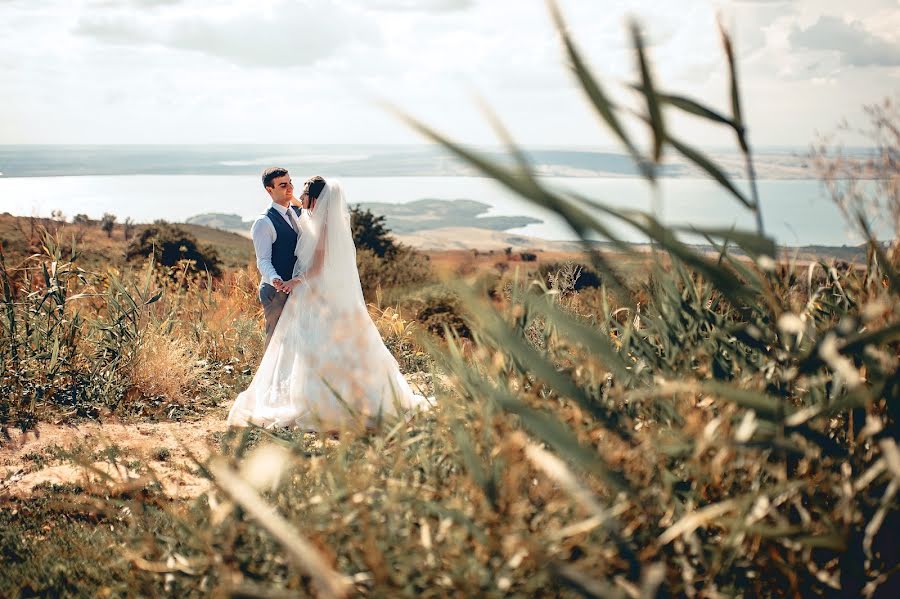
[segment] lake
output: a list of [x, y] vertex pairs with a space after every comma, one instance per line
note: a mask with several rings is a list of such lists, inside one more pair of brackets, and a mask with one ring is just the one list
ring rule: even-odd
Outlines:
[[[116, 214], [120, 221], [128, 217], [140, 223], [161, 219], [181, 221], [198, 214], [211, 212], [234, 213], [248, 220], [265, 209], [269, 202], [257, 176], [248, 175], [147, 175], [23, 177], [0, 177], [0, 211], [22, 216], [49, 216], [52, 210], [61, 210], [68, 217], [81, 213], [97, 218], [107, 211]], [[549, 240], [570, 240], [576, 238], [558, 217], [519, 198], [490, 179], [478, 177], [443, 176], [439, 177], [400, 176], [396, 177], [341, 177], [350, 203], [382, 202], [399, 203], [425, 198], [477, 200], [491, 206], [488, 215], [522, 215], [540, 218], [543, 222], [512, 231]], [[842, 216], [816, 180], [762, 180], [759, 184], [766, 230], [783, 245], [857, 245], [861, 239], [849, 234]], [[752, 215], [711, 180], [696, 178], [669, 178], [660, 180], [662, 215], [664, 222], [701, 226], [755, 227]], [[613, 206], [649, 210], [651, 206], [651, 190], [644, 180], [633, 177], [544, 178], [548, 185], [572, 190]], [[617, 227], [625, 240], [644, 241], [639, 234]]]

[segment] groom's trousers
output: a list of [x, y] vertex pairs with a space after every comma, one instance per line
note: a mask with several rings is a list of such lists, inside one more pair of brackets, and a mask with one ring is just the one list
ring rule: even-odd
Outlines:
[[259, 291], [259, 298], [264, 311], [266, 332], [265, 347], [267, 347], [270, 341], [287, 299], [288, 295], [278, 291], [273, 286], [266, 284], [261, 284]]

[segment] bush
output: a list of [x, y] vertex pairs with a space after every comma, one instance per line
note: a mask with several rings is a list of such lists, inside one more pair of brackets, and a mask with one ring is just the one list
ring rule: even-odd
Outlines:
[[540, 265], [538, 269], [538, 275], [544, 284], [551, 288], [562, 292], [579, 291], [585, 289], [600, 288], [602, 284], [601, 276], [585, 264], [570, 262], [561, 263], [557, 262], [549, 262]]
[[395, 252], [399, 246], [391, 236], [390, 230], [385, 226], [385, 216], [376, 216], [369, 209], [363, 210], [357, 206], [350, 207], [351, 229], [355, 246], [359, 249], [368, 249], [381, 258], [389, 256]]
[[390, 257], [380, 258], [372, 249], [362, 248], [357, 250], [357, 263], [363, 292], [367, 302], [375, 300], [378, 290], [387, 291], [387, 290], [405, 288], [431, 280], [431, 270], [428, 258], [422, 254], [404, 245], [394, 250]]
[[162, 397], [172, 402], [181, 403], [187, 400], [186, 392], [200, 385], [204, 372], [202, 367], [198, 366], [199, 357], [196, 353], [196, 347], [186, 339], [173, 336], [159, 329], [150, 329], [142, 332], [137, 344], [135, 356], [131, 363], [129, 371], [131, 385], [127, 396], [132, 399]]
[[461, 316], [461, 305], [459, 299], [451, 293], [446, 291], [440, 291], [428, 296], [423, 301], [423, 306], [417, 312], [416, 319], [429, 332], [443, 338], [445, 334], [445, 327], [459, 337], [468, 339], [472, 337], [471, 331], [467, 323]]
[[107, 233], [108, 238], [109, 236], [110, 238], [114, 229], [116, 220], [116, 216], [110, 213], [105, 213], [102, 217], [100, 222], [102, 230]]
[[215, 277], [221, 277], [221, 262], [217, 252], [214, 248], [207, 246], [200, 246], [195, 237], [177, 226], [161, 223], [148, 227], [142, 231], [140, 235], [131, 241], [127, 250], [127, 256], [129, 260], [136, 257], [146, 258], [152, 255], [157, 263], [163, 266], [172, 267], [189, 260], [187, 269], [191, 272], [208, 272]]
[[364, 295], [367, 301], [374, 301], [379, 289], [384, 291], [396, 288], [407, 288], [427, 281], [432, 277], [428, 258], [410, 247], [397, 243], [391, 236], [391, 231], [384, 225], [384, 216], [376, 216], [369, 210], [362, 210], [357, 206], [350, 209], [352, 234], [357, 251], [357, 264]]

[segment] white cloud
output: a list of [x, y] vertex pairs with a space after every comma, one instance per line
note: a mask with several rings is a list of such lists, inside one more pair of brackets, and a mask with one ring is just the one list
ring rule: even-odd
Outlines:
[[367, 4], [376, 10], [397, 11], [447, 12], [460, 11], [468, 9], [474, 6], [474, 0], [368, 0]]
[[[370, 101], [385, 98], [460, 139], [478, 144], [496, 141], [470, 93], [476, 89], [497, 110], [520, 142], [545, 145], [608, 145], [612, 140], [589, 109], [567, 68], [543, 0], [241, 0], [217, 6], [201, 0], [0, 0], [0, 77], [4, 82], [4, 106], [0, 113], [0, 142], [223, 143], [330, 141], [337, 143], [402, 143], [422, 141]], [[744, 98], [756, 144], [807, 144], [816, 130], [827, 128], [865, 103], [897, 91], [897, 70], [882, 51], [900, 43], [897, 0], [803, 0], [786, 1], [718, 0], [725, 20], [738, 42]], [[618, 101], [632, 98], [625, 85], [634, 79], [634, 58], [625, 24], [630, 16], [642, 22], [657, 77], [664, 89], [701, 99], [727, 111], [727, 78], [715, 21], [718, 7], [714, 0], [686, 0], [664, 3], [653, 0], [558, 0], [582, 52]], [[847, 36], [861, 31], [884, 45], [860, 43], [840, 50], [817, 49], [815, 37], [796, 44], [796, 32], [815, 33], [832, 18], [844, 23]], [[688, 119], [672, 117], [681, 135], [702, 143], [730, 143], [728, 137]]]
[[117, 14], [113, 16], [87, 15], [79, 20], [75, 33], [93, 38], [98, 41], [124, 45], [155, 45], [198, 52], [245, 66], [283, 67], [308, 65], [339, 52], [343, 46], [354, 43], [370, 44], [378, 41], [378, 31], [361, 13], [326, 0], [306, 0], [299, 2], [279, 2], [265, 11], [251, 5], [240, 11], [231, 11], [223, 15], [208, 11], [171, 15], [144, 15], [144, 19], [136, 19], [134, 15]]
[[791, 35], [791, 41], [796, 48], [834, 52], [839, 55], [843, 64], [853, 66], [900, 66], [900, 43], [892, 42], [872, 33], [859, 21], [847, 22], [840, 18], [828, 15], [821, 16], [814, 24], [806, 28], [795, 28]]

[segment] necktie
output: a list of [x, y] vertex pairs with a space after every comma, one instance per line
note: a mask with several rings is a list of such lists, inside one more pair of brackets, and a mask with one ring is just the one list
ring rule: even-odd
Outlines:
[[294, 212], [292, 207], [288, 206], [286, 213], [289, 221], [295, 232], [299, 234], [299, 225], [296, 220]]

